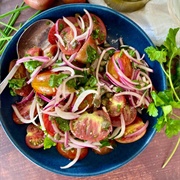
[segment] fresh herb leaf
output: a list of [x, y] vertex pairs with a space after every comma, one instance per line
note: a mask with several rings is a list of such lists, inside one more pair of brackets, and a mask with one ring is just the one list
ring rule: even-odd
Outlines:
[[61, 83], [62, 85], [63, 80], [67, 78], [68, 77], [70, 76], [68, 74], [64, 74], [62, 73], [60, 74], [53, 74], [50, 76], [49, 85], [52, 87], [58, 87]]
[[55, 118], [55, 119], [59, 126], [59, 129], [65, 132], [70, 130], [69, 123], [69, 121], [61, 118], [59, 117]]
[[87, 62], [90, 63], [94, 62], [98, 57], [98, 53], [97, 53], [96, 49], [95, 49], [91, 46], [90, 45], [86, 48], [88, 49], [86, 50], [88, 58], [87, 57]]
[[34, 60], [29, 60], [31, 61], [24, 62], [25, 67], [29, 73], [32, 73], [37, 67], [42, 65], [42, 62], [41, 62]]
[[[179, 83], [180, 77], [179, 78], [180, 72], [180, 47], [177, 47], [176, 38], [177, 32], [178, 32], [180, 28], [176, 28], [174, 29], [170, 28], [166, 39], [163, 45], [159, 47], [149, 47], [145, 49], [145, 51], [148, 55], [149, 57], [152, 61], [157, 60], [161, 65], [162, 69], [164, 72], [166, 76], [167, 80], [167, 90], [156, 93], [155, 91], [152, 91], [151, 94], [154, 103], [150, 104], [150, 106], [148, 110], [149, 115], [155, 115], [155, 111], [156, 107], [158, 107], [162, 109], [162, 116], [159, 117], [155, 126], [155, 129], [159, 132], [163, 129], [165, 130], [165, 134], [170, 138], [171, 137], [179, 134], [180, 132], [180, 117], [177, 115], [173, 113], [173, 109], [176, 108], [180, 109], [180, 87]], [[163, 168], [164, 168], [172, 157], [176, 150], [180, 142], [180, 137], [173, 151], [170, 156], [167, 160], [162, 167]]]
[[56, 143], [50, 139], [50, 138], [46, 136], [44, 140], [44, 151], [46, 149], [50, 149], [51, 147], [56, 146]]
[[147, 112], [148, 112], [150, 116], [155, 117], [159, 116], [158, 115], [158, 110], [155, 105], [154, 103], [150, 103], [148, 107]]

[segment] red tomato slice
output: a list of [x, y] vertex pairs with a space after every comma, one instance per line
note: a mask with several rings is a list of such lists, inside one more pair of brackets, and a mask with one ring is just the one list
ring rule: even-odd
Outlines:
[[[59, 44], [60, 48], [63, 53], [67, 55], [71, 55], [77, 52], [81, 48], [82, 44], [83, 43], [75, 41], [73, 44], [70, 44], [74, 37], [74, 35], [73, 30], [69, 27], [67, 27], [63, 29], [60, 34], [64, 42], [65, 46], [63, 46], [60, 42]], [[77, 31], [77, 35], [80, 35], [81, 33], [81, 29], [77, 28], [76, 27]]]
[[96, 142], [102, 140], [107, 137], [109, 133], [112, 129], [111, 122], [110, 118], [108, 114], [101, 110], [96, 110], [98, 111], [94, 111], [91, 115], [90, 113], [85, 113], [81, 115], [78, 119], [70, 121], [70, 129], [74, 136], [82, 140], [87, 140], [92, 142]]
[[25, 139], [27, 146], [33, 149], [38, 149], [43, 147], [44, 139], [44, 132], [38, 127], [33, 124], [29, 124], [31, 125], [28, 125], [27, 129], [27, 133]]
[[[47, 114], [43, 114], [42, 116], [45, 128], [48, 134], [50, 134], [52, 136], [56, 135], [55, 134], [54, 127], [53, 129], [52, 122], [49, 118], [50, 116]], [[53, 123], [55, 123], [54, 121]]]
[[[13, 90], [17, 95], [25, 97], [29, 95], [29, 94], [32, 90], [32, 88], [30, 84], [27, 84], [20, 89], [13, 89]], [[23, 64], [20, 64], [19, 68], [18, 69], [14, 75], [13, 78], [15, 79], [19, 79], [26, 78], [27, 76], [27, 72]], [[10, 63], [9, 67], [9, 71], [12, 69], [16, 62], [16, 60], [12, 60]]]
[[94, 49], [95, 49], [97, 53], [97, 46], [95, 40], [90, 36], [87, 40], [83, 45], [81, 48], [78, 52], [75, 59], [79, 62], [84, 64], [88, 63], [87, 59], [88, 61], [88, 57], [87, 50], [88, 46], [90, 46]]
[[[52, 27], [49, 32], [48, 37], [48, 41], [52, 44], [56, 44], [57, 40], [57, 37], [53, 34], [56, 34], [56, 25], [52, 26]], [[64, 20], [63, 19], [59, 19], [57, 20], [59, 25], [58, 31], [59, 33], [65, 28], [69, 26], [64, 22]], [[74, 18], [76, 17], [67, 17], [67, 19], [68, 19], [73, 23], [77, 23], [76, 19]]]
[[[77, 149], [73, 148], [69, 150], [66, 150], [64, 146], [65, 145], [61, 143], [57, 143], [56, 147], [59, 153], [63, 156], [69, 159], [73, 160], [75, 158], [77, 151]], [[79, 159], [80, 160], [86, 157], [88, 153], [88, 148], [82, 148], [81, 151]]]
[[125, 54], [120, 52], [116, 52], [112, 57], [108, 63], [108, 67], [107, 68], [108, 71], [115, 79], [120, 80], [120, 78], [117, 72], [116, 71], [116, 70], [113, 63], [113, 57], [114, 59], [114, 60], [118, 60], [118, 59], [120, 60], [123, 67], [124, 73], [128, 78], [131, 78], [133, 70], [131, 61], [130, 60]]
[[107, 104], [107, 108], [109, 115], [113, 117], [118, 116], [121, 114], [122, 110], [124, 107], [126, 103], [126, 100], [124, 96], [123, 95], [117, 96], [113, 95], [115, 96], [112, 96], [109, 100]]
[[143, 127], [144, 125], [144, 123], [141, 118], [137, 116], [133, 123], [129, 124], [131, 125], [126, 126], [126, 127], [125, 131], [124, 136], [120, 138], [119, 139], [115, 139], [117, 142], [122, 143], [130, 143], [134, 142], [138, 140], [142, 137], [143, 137], [146, 132], [147, 129], [146, 129], [140, 133], [135, 136], [129, 137], [123, 137], [125, 136], [128, 136], [126, 135], [131, 134], [137, 131]]
[[[31, 104], [32, 104], [32, 100], [30, 100], [22, 104], [16, 104], [16, 108], [17, 108], [21, 115], [24, 119], [30, 119], [29, 113]], [[16, 115], [14, 111], [13, 112], [13, 116], [12, 114], [13, 120], [14, 122], [18, 124], [22, 124], [24, 123], [20, 121], [20, 120]], [[38, 113], [36, 112], [35, 111], [36, 114], [35, 115]]]
[[[128, 125], [132, 123], [135, 119], [137, 115], [137, 111], [136, 108], [132, 107], [131, 106], [126, 104], [124, 108], [122, 109], [123, 117], [124, 115], [125, 124]], [[113, 127], [117, 127], [121, 126], [121, 121], [120, 116], [115, 116], [117, 117], [110, 117], [111, 119], [112, 125]]]
[[[93, 150], [96, 154], [103, 155], [107, 154], [113, 151], [113, 149], [111, 148], [106, 147], [108, 146], [103, 146], [105, 147], [100, 147], [99, 150], [97, 150], [93, 149]], [[116, 142], [114, 140], [110, 140], [109, 142], [112, 147], [115, 147], [116, 146]]]
[[[96, 15], [91, 13], [92, 14], [90, 14], [93, 20], [93, 29], [92, 36], [94, 40], [95, 40], [98, 45], [104, 43], [107, 37], [107, 33], [106, 28], [102, 20]], [[89, 20], [87, 15], [85, 14], [83, 17], [83, 19], [87, 28], [89, 25]]]

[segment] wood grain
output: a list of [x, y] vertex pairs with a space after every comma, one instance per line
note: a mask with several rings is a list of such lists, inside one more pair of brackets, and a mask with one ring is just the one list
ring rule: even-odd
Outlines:
[[[121, 168], [115, 170], [111, 172], [101, 175], [93, 177], [78, 178], [62, 176], [45, 170], [31, 162], [27, 159], [15, 148], [7, 137], [1, 126], [0, 129], [0, 180], [18, 180], [16, 179], [24, 180], [28, 179], [35, 180], [54, 180], [58, 179], [63, 180], [70, 180], [74, 179], [81, 180], [81, 179], [86, 180], [123, 180], [176, 180], [180, 179], [180, 149], [179, 147], [173, 158], [164, 170], [161, 167], [163, 163], [171, 152], [175, 145], [178, 137], [176, 137], [169, 139], [165, 136], [163, 132], [156, 134], [152, 141], [148, 146], [139, 156], [129, 163]], [[8, 11], [13, 9], [17, 4], [21, 4], [22, 0], [0, 0], [0, 15]], [[31, 9], [26, 10], [28, 11], [22, 13], [16, 24], [22, 23], [32, 15], [35, 11]], [[55, 5], [61, 4], [61, 1], [57, 0]], [[5, 22], [8, 19], [4, 19]]]

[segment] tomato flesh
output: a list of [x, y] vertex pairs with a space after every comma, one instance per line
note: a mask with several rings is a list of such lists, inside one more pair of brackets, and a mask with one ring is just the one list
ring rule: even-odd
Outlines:
[[87, 40], [83, 45], [79, 51], [78, 52], [75, 59], [79, 62], [84, 64], [88, 63], [88, 57], [87, 50], [88, 46], [92, 46], [90, 47], [93, 48], [97, 53], [97, 46], [95, 40], [90, 36]]
[[[97, 15], [90, 13], [91, 16], [93, 21], [93, 31], [91, 36], [92, 36], [95, 41], [98, 45], [104, 43], [107, 37], [107, 33], [106, 28], [103, 22]], [[89, 25], [89, 20], [87, 15], [85, 14], [83, 17], [83, 19], [87, 28]]]
[[[48, 134], [49, 134], [53, 137], [55, 134], [54, 127], [53, 129], [52, 122], [49, 118], [50, 116], [47, 114], [43, 114], [42, 116], [45, 128]], [[54, 121], [53, 123], [55, 123]]]
[[82, 140], [87, 140], [92, 142], [96, 142], [102, 140], [107, 137], [109, 133], [112, 129], [110, 118], [108, 114], [101, 110], [97, 110], [92, 113], [85, 113], [81, 115], [78, 119], [70, 121], [70, 129], [74, 136]]
[[[71, 150], [66, 150], [63, 143], [57, 143], [56, 147], [59, 153], [66, 158], [73, 160], [75, 158], [77, 151], [77, 149], [75, 148], [69, 149]], [[88, 153], [88, 148], [82, 148], [81, 151], [79, 159], [80, 160], [86, 157]]]
[[31, 125], [28, 125], [27, 129], [27, 133], [25, 139], [27, 146], [33, 149], [38, 149], [43, 147], [44, 139], [44, 132], [38, 127], [33, 124], [29, 124]]
[[129, 137], [125, 137], [126, 135], [131, 134], [135, 132], [144, 126], [144, 123], [141, 118], [137, 116], [133, 123], [129, 124], [131, 125], [126, 126], [126, 127], [125, 131], [124, 136], [120, 137], [122, 138], [115, 139], [117, 142], [122, 143], [130, 143], [134, 142], [138, 140], [142, 137], [143, 137], [146, 132], [147, 129], [146, 129], [142, 132], [135, 136]]
[[49, 84], [50, 77], [52, 74], [56, 74], [55, 73], [48, 71], [44, 71], [46, 72], [42, 72], [37, 75], [33, 80], [31, 84], [36, 93], [43, 94], [43, 95], [52, 96], [56, 94], [56, 88], [51, 87]]
[[133, 77], [132, 76], [133, 68], [132, 69], [132, 64], [130, 60], [125, 54], [120, 52], [116, 52], [109, 61], [108, 64], [107, 69], [110, 74], [116, 79], [120, 81], [120, 79], [121, 79], [114, 66], [113, 60], [118, 61], [120, 61], [123, 68], [123, 72], [125, 75], [126, 76], [129, 78]]
[[[75, 41], [75, 42], [71, 44], [72, 39], [73, 41], [74, 35], [73, 30], [69, 27], [64, 28], [61, 32], [60, 35], [62, 38], [64, 42], [65, 46], [64, 46], [60, 43], [59, 42], [59, 46], [62, 52], [67, 55], [71, 55], [77, 52], [81, 48], [82, 44], [81, 42], [77, 41]], [[81, 33], [81, 29], [77, 28], [76, 27], [77, 31], [77, 35], [80, 35]]]

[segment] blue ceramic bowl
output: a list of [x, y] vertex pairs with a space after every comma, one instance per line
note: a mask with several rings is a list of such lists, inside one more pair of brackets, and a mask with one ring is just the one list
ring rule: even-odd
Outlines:
[[[78, 162], [72, 167], [68, 169], [60, 169], [60, 166], [63, 166], [69, 163], [69, 160], [61, 156], [57, 151], [55, 147], [48, 150], [41, 149], [37, 150], [30, 149], [25, 145], [26, 125], [18, 125], [13, 122], [11, 114], [12, 114], [11, 104], [16, 101], [19, 97], [12, 97], [9, 92], [9, 88], [6, 88], [1, 95], [1, 110], [0, 117], [2, 126], [7, 135], [18, 150], [26, 157], [37, 165], [50, 171], [59, 174], [70, 176], [92, 176], [102, 174], [123, 166], [129, 162], [142, 152], [150, 142], [155, 134], [155, 130], [153, 127], [156, 122], [156, 118], [149, 117], [144, 113], [142, 118], [148, 118], [150, 123], [147, 132], [144, 137], [136, 142], [129, 144], [118, 144], [117, 148], [114, 149], [112, 153], [103, 156], [97, 155], [90, 151], [86, 158]], [[9, 62], [13, 59], [17, 58], [16, 49], [16, 44], [20, 36], [24, 30], [26, 28], [34, 22], [40, 19], [47, 18], [54, 21], [63, 16], [71, 16], [76, 13], [80, 13], [84, 14], [83, 8], [99, 16], [104, 22], [107, 28], [108, 36], [108, 40], [110, 43], [120, 37], [123, 37], [124, 43], [135, 47], [142, 55], [144, 52], [144, 48], [154, 45], [145, 33], [144, 33], [142, 29], [129, 19], [123, 15], [111, 9], [100, 6], [88, 4], [74, 4], [72, 5], [63, 5], [47, 10], [25, 24], [15, 35], [9, 43], [1, 58], [1, 79], [4, 79], [8, 73]], [[154, 72], [151, 76], [152, 82], [157, 90], [165, 90], [165, 77], [158, 62], [151, 62], [146, 55], [145, 59]], [[112, 45], [117, 47], [117, 43]]]

